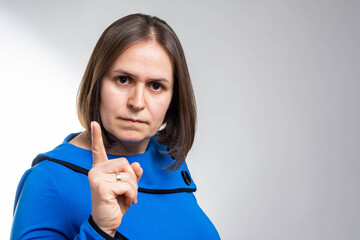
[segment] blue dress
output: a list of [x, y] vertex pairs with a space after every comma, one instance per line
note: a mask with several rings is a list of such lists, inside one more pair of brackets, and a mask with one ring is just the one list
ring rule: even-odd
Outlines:
[[[103, 234], [89, 217], [91, 213], [91, 199], [89, 182], [87, 176], [61, 164], [48, 160], [43, 161], [26, 171], [21, 179], [17, 190], [14, 211], [14, 217], [11, 235], [11, 239], [32, 239], [36, 238], [51, 239], [145, 239], [220, 239], [217, 230], [199, 206], [193, 193], [197, 189], [185, 162], [180, 169], [175, 172], [170, 172], [163, 168], [174, 162], [172, 158], [163, 152], [167, 148], [156, 142], [155, 137], [150, 139], [148, 147], [145, 153], [126, 157], [130, 163], [139, 162], [144, 171], [139, 184], [138, 203], [131, 206], [123, 218], [116, 237], [112, 238]], [[87, 170], [91, 169], [92, 163], [92, 152], [68, 143], [77, 134], [70, 134], [63, 143], [50, 152], [41, 154], [44, 158], [61, 160]], [[110, 160], [121, 156], [108, 155]]]

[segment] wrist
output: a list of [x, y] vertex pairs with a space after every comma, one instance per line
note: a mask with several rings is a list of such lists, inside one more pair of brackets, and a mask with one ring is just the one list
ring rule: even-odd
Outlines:
[[[88, 220], [93, 229], [100, 235], [105, 239], [113, 240], [114, 239], [119, 239], [115, 236], [117, 235], [117, 231], [115, 230], [108, 230], [100, 228], [95, 222], [91, 215], [90, 216]], [[125, 238], [119, 238], [122, 239], [127, 239]]]

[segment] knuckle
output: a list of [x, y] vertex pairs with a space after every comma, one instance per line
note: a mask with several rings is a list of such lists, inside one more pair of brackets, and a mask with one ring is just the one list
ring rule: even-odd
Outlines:
[[111, 161], [115, 164], [116, 164], [117, 167], [123, 169], [128, 169], [128, 168], [130, 165], [127, 159], [122, 157], [123, 158], [118, 158]]
[[92, 188], [99, 185], [100, 183], [99, 178], [95, 176], [96, 177], [90, 178], [89, 177], [89, 181], [90, 185]]
[[135, 174], [130, 172], [122, 172], [122, 176], [124, 176], [124, 181], [126, 181], [132, 184], [137, 182], [137, 178]]
[[100, 185], [102, 181], [99, 173], [97, 170], [91, 169], [88, 173], [88, 177], [90, 184], [90, 185], [95, 186]]
[[135, 174], [130, 174], [132, 175], [132, 179], [135, 184], [137, 185], [138, 179], [137, 175]]
[[127, 159], [123, 157], [119, 158], [120, 161], [125, 164], [129, 165], [129, 163]]

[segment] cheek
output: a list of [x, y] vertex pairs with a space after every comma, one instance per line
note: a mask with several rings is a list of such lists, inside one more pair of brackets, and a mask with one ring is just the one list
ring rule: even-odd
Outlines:
[[121, 100], [119, 97], [119, 95], [115, 94], [114, 91], [107, 89], [107, 92], [105, 88], [105, 90], [101, 91], [100, 111], [100, 113], [102, 120], [104, 120], [109, 116], [116, 114], [116, 109], [120, 108], [119, 103]]
[[159, 102], [158, 103], [153, 105], [152, 109], [152, 113], [155, 125], [157, 126], [155, 127], [160, 127], [163, 122], [164, 119], [167, 111], [170, 104], [170, 102], [171, 98], [169, 98]]
[[125, 99], [124, 93], [116, 89], [116, 87], [114, 87], [111, 81], [107, 79], [105, 79], [102, 86], [100, 93], [101, 99], [100, 103], [103, 107], [104, 109], [108, 110], [112, 110], [118, 108], [119, 104], [122, 102], [124, 102], [124, 97]]

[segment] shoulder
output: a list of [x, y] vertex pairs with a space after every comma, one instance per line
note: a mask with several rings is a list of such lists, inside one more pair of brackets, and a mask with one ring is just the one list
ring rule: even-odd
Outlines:
[[48, 161], [44, 161], [26, 171], [23, 175], [19, 183], [17, 194], [17, 198], [26, 198], [26, 200], [33, 201], [42, 202], [43, 199], [50, 198], [53, 200], [60, 197], [61, 188], [64, 187], [64, 180], [66, 181], [68, 174], [68, 170], [58, 164]]
[[[15, 207], [20, 198], [33, 202], [43, 202], [43, 199], [52, 200], [57, 200], [66, 203], [75, 194], [71, 191], [77, 191], [81, 194], [88, 188], [88, 181], [87, 176], [78, 173], [60, 164], [47, 160], [47, 158], [54, 158], [65, 162], [69, 162], [75, 165], [79, 165], [86, 168], [90, 165], [91, 167], [91, 154], [89, 155], [87, 150], [79, 148], [69, 143], [70, 140], [78, 134], [69, 134], [62, 143], [52, 150], [48, 152], [40, 154], [33, 160], [33, 166], [24, 173], [19, 183], [16, 195], [15, 203]], [[41, 156], [43, 161], [39, 162], [36, 161]]]
[[[76, 222], [80, 224], [85, 221], [91, 211], [91, 200], [87, 178], [86, 176], [76, 176], [81, 174], [72, 174], [71, 171], [56, 163], [48, 161], [44, 161], [33, 167], [25, 172], [18, 186], [14, 208], [14, 217], [12, 231], [12, 235], [14, 239], [23, 239], [24, 236], [36, 238], [43, 234], [51, 234], [60, 233], [64, 236], [74, 236], [78, 229], [72, 224]], [[50, 229], [54, 231], [47, 231]]]

